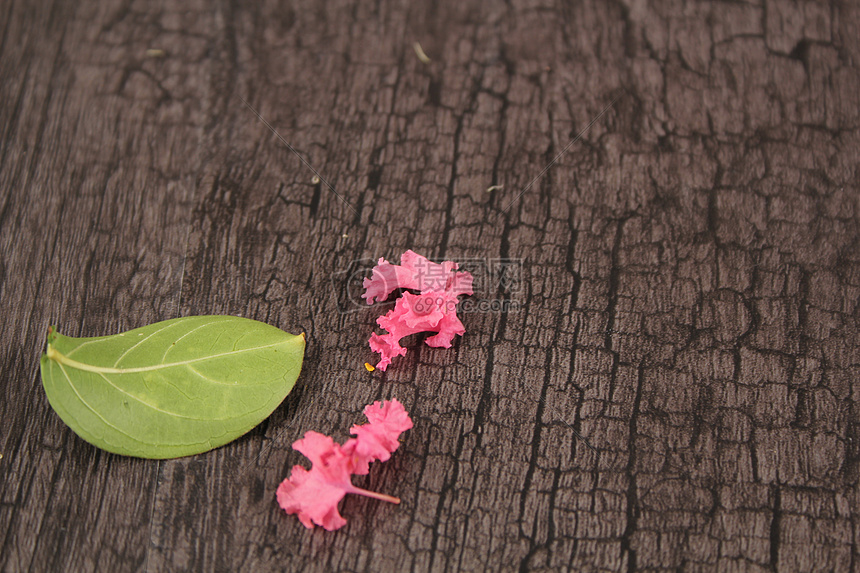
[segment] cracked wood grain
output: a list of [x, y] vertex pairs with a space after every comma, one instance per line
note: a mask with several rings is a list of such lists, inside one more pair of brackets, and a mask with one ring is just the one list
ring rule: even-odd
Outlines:
[[[720, 571], [859, 570], [858, 312], [860, 268], [858, 9], [849, 2], [766, 0], [745, 3], [624, 1], [616, 3], [446, 2], [408, 6], [331, 1], [309, 10], [285, 1], [250, 8], [227, 2], [171, 8], [133, 2], [103, 7], [84, 1], [71, 8], [11, 3], [2, 10], [0, 134], [0, 296], [9, 306], [3, 355], [0, 565], [3, 570]], [[47, 325], [58, 322], [74, 335], [104, 335], [177, 315], [232, 313], [308, 334], [305, 368], [296, 389], [268, 421], [237, 442], [203, 456], [155, 463], [106, 455], [81, 442], [51, 413], [39, 387], [36, 364]], [[342, 278], [379, 257], [395, 258], [406, 249], [444, 259], [522, 259], [522, 290], [500, 294], [521, 304], [520, 311], [465, 313], [466, 335], [447, 351], [414, 344], [385, 374], [364, 371], [378, 309], [351, 305]], [[310, 532], [275, 506], [274, 488], [302, 458], [289, 445], [311, 428], [342, 440], [364, 404], [395, 395], [416, 421], [394, 458], [355, 484], [401, 497], [398, 507], [348, 497], [340, 506], [350, 525], [338, 533]], [[338, 193], [333, 193], [242, 104], [245, 99]], [[519, 194], [612, 101], [613, 105], [535, 183]], [[413, 43], [419, 42], [431, 62], [417, 59]]]

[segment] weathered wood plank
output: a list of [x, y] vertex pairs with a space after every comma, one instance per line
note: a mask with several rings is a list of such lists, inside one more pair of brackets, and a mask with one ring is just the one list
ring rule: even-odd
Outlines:
[[[10, 3], [4, 10], [2, 54], [2, 168], [0, 172], [0, 243], [2, 251], [2, 299], [7, 313], [2, 322], [3, 354], [0, 375], [4, 381], [2, 408], [2, 509], [0, 513], [0, 569], [7, 571], [113, 571], [143, 568], [148, 551], [158, 465], [154, 463], [103, 454], [74, 436], [48, 407], [37, 371], [48, 325], [55, 324], [66, 334], [91, 336], [115, 332], [177, 315], [194, 187], [194, 164], [200, 162], [201, 101], [201, 41], [182, 26], [171, 35], [168, 11], [148, 14], [128, 5], [101, 9], [97, 3], [64, 6], [47, 3]], [[169, 61], [147, 57], [146, 50], [154, 45], [172, 49]]]
[[[10, 4], [0, 56], [1, 89], [0, 292], [13, 311], [0, 327], [11, 344], [4, 348], [1, 535], [3, 568], [43, 570], [858, 570], [857, 303], [860, 299], [858, 9], [845, 3], [581, 3], [561, 5], [446, 3], [408, 7], [331, 2], [313, 9], [287, 4], [176, 8], [132, 3], [108, 9], [82, 5], [53, 12]], [[298, 387], [268, 421], [235, 443], [205, 455], [163, 462], [132, 460], [99, 453], [63, 428], [40, 391], [36, 362], [46, 326], [54, 321], [73, 334], [98, 335], [177, 315], [230, 312], [308, 334], [307, 360]], [[351, 305], [344, 280], [380, 256], [394, 260], [407, 247], [440, 259], [522, 261], [521, 288], [482, 292], [521, 305], [517, 311], [464, 312], [467, 335], [448, 351], [414, 344], [386, 373], [366, 373], [367, 339], [381, 310]], [[273, 492], [293, 464], [305, 462], [289, 445], [311, 428], [343, 439], [365, 403], [393, 395], [404, 402], [416, 421], [395, 457], [356, 483], [402, 497], [399, 507], [348, 497], [340, 506], [349, 523], [341, 532], [308, 531], [276, 507]], [[243, 97], [335, 188], [329, 189], [257, 118]], [[412, 49], [417, 40], [432, 61], [423, 64]]]

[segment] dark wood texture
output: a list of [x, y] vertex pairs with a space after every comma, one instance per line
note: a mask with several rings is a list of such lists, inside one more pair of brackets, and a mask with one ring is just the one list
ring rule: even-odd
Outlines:
[[[860, 243], [860, 8], [852, 1], [650, 2], [332, 2], [310, 5], [269, 1], [250, 9], [231, 2], [59, 2], [10, 0], [0, 4], [0, 298], [3, 310], [0, 374], [0, 568], [4, 571], [369, 571], [542, 570], [745, 571], [860, 570]], [[75, 337], [109, 334], [180, 315], [239, 314], [308, 335], [306, 361], [296, 389], [266, 423], [230, 445], [204, 455], [159, 462], [108, 455], [77, 438], [49, 408], [37, 367], [49, 324]], [[523, 288], [497, 291], [520, 310], [464, 313], [467, 334], [449, 350], [427, 348], [417, 337], [387, 373], [366, 373], [367, 340], [382, 309], [350, 306], [343, 278], [363, 259], [396, 258], [407, 248], [440, 260], [521, 259]], [[340, 507], [349, 524], [339, 532], [309, 531], [275, 505], [275, 487], [303, 457], [289, 447], [308, 429], [343, 439], [367, 402], [395, 395], [416, 421], [394, 458], [355, 483], [403, 498], [400, 507], [349, 495]], [[330, 190], [261, 122], [243, 97], [335, 188]], [[420, 42], [431, 62], [418, 59], [413, 43]]]

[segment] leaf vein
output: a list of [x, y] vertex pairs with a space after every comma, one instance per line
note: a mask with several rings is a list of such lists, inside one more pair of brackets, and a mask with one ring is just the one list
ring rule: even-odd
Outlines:
[[[80, 393], [72, 381], [71, 377], [68, 374], [62, 364], [58, 364], [69, 385], [81, 402], [92, 412], [107, 426], [133, 441], [143, 443], [119, 428], [113, 425], [88, 403]], [[105, 439], [103, 435], [101, 439]]]
[[225, 382], [214, 379], [202, 373], [189, 364], [186, 364], [186, 367], [196, 375], [205, 380], [214, 384], [218, 385], [234, 387], [237, 385], [234, 383]]
[[182, 322], [175, 322], [169, 323], [149, 334], [127, 349], [118, 357], [114, 364], [115, 369], [120, 363], [129, 353], [142, 344], [154, 336], [168, 329], [172, 326], [180, 323]]
[[176, 344], [178, 343], [184, 338], [201, 329], [212, 325], [217, 323], [219, 321], [212, 321], [200, 325], [190, 330], [175, 340], [174, 343], [169, 346], [168, 347], [162, 357], [160, 363], [163, 364], [167, 357], [170, 351], [174, 349]]
[[126, 391], [112, 382], [109, 378], [102, 373], [98, 373], [105, 381], [118, 391], [126, 395], [145, 406], [164, 414], [180, 418], [201, 421], [217, 421], [228, 420], [231, 418], [199, 418], [185, 415], [174, 412], [168, 411], [158, 407], [151, 403], [137, 396]]

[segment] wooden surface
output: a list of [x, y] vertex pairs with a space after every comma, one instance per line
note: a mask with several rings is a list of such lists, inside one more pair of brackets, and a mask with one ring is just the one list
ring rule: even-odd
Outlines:
[[[3, 307], [0, 424], [0, 568], [4, 571], [514, 571], [745, 571], [860, 570], [860, 337], [860, 178], [860, 9], [851, 1], [485, 3], [468, 0], [403, 4], [265, 2], [252, 9], [228, 2], [9, 2], [0, 4], [0, 298]], [[218, 313], [251, 317], [309, 337], [298, 387], [265, 423], [232, 444], [201, 456], [160, 462], [106, 455], [75, 436], [49, 408], [37, 365], [49, 324], [72, 336], [106, 335], [175, 316]], [[416, 337], [387, 373], [366, 373], [362, 363], [375, 360], [366, 343], [381, 309], [352, 306], [346, 278], [367, 259], [396, 259], [407, 248], [439, 260], [521, 261], [522, 279], [481, 295], [520, 304], [520, 309], [463, 313], [467, 334], [449, 350], [428, 348]], [[396, 396], [416, 421], [392, 459], [355, 484], [403, 498], [400, 507], [349, 495], [340, 507], [349, 524], [339, 532], [309, 531], [275, 505], [275, 488], [303, 458], [289, 446], [308, 429], [343, 439], [367, 402]], [[242, 101], [244, 97], [335, 189], [328, 189]], [[412, 47], [417, 41], [432, 61], [423, 64]]]

